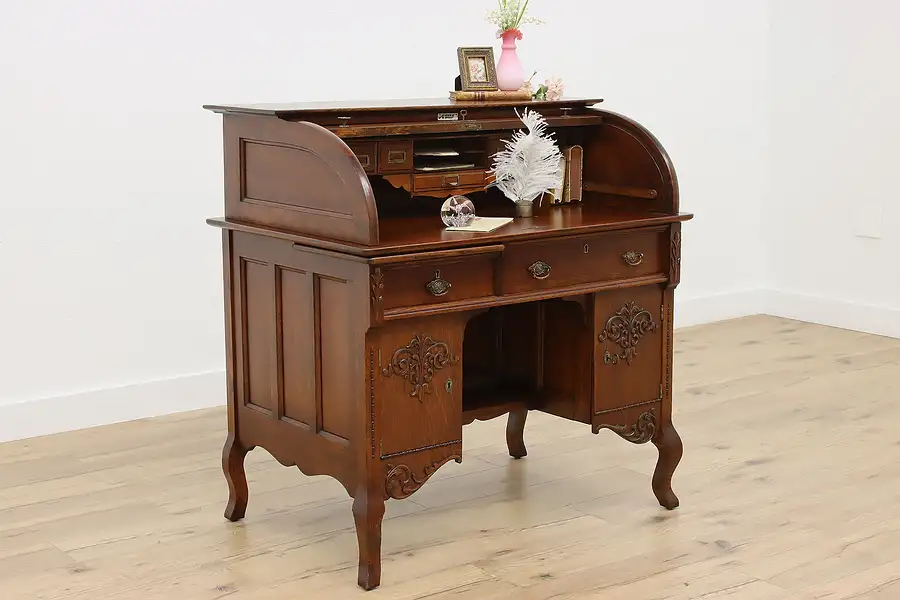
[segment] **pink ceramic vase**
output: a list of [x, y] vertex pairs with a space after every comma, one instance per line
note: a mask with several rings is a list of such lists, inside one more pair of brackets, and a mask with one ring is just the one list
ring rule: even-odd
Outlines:
[[502, 51], [497, 66], [497, 72], [498, 86], [500, 90], [509, 91], [515, 91], [520, 89], [525, 83], [525, 73], [517, 54], [516, 41], [521, 34], [517, 31], [512, 29], [505, 31], [501, 36], [502, 42]]

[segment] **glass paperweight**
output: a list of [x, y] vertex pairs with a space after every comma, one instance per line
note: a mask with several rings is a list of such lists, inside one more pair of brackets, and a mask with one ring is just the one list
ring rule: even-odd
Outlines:
[[441, 208], [441, 217], [444, 224], [449, 227], [466, 227], [474, 221], [475, 217], [475, 210], [473, 202], [465, 196], [459, 195], [455, 195], [448, 198], [443, 204]]

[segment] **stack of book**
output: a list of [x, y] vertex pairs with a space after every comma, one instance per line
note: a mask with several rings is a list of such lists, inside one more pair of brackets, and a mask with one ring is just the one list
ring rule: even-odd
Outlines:
[[549, 204], [563, 204], [580, 202], [582, 193], [583, 148], [579, 144], [563, 148], [561, 162], [563, 177], [558, 187], [549, 192]]
[[504, 91], [500, 90], [480, 91], [450, 91], [450, 100], [463, 101], [528, 101], [532, 99], [532, 95], [530, 91], [523, 89], [515, 91]]

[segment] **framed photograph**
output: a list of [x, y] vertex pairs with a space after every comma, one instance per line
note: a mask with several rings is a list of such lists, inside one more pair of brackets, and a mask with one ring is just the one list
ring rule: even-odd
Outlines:
[[496, 69], [492, 47], [459, 47], [458, 52], [458, 58], [460, 71], [461, 87], [462, 91], [489, 91], [498, 90]]

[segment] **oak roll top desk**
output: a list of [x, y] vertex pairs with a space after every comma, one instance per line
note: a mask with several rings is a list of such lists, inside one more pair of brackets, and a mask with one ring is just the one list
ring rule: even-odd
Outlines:
[[[672, 424], [672, 296], [680, 278], [681, 223], [692, 216], [680, 213], [676, 175], [666, 151], [649, 131], [624, 116], [596, 108], [599, 100], [568, 99], [550, 102], [481, 103], [444, 100], [356, 103], [206, 106], [224, 119], [225, 215], [207, 222], [223, 229], [228, 417], [223, 467], [230, 493], [225, 515], [231, 521], [243, 518], [249, 498], [243, 458], [254, 447], [263, 447], [285, 466], [297, 466], [304, 474], [336, 477], [351, 497], [359, 545], [359, 586], [371, 590], [381, 582], [381, 526], [386, 500], [409, 498], [442, 464], [463, 459], [462, 427], [469, 422], [508, 415], [507, 442], [511, 457], [525, 457], [523, 432], [528, 411], [537, 410], [615, 433], [631, 443], [654, 442], [660, 453], [651, 486], [661, 505], [671, 510], [679, 504], [670, 483], [682, 453], [682, 443]], [[514, 216], [514, 205], [495, 188], [484, 188], [492, 156], [521, 124], [514, 111], [526, 107], [542, 113], [559, 144], [583, 148], [581, 201], [559, 206], [542, 202], [533, 214], [488, 233], [446, 232], [438, 213], [443, 200], [456, 192], [471, 197], [480, 216]], [[457, 163], [443, 166], [433, 159], [448, 150]]]

